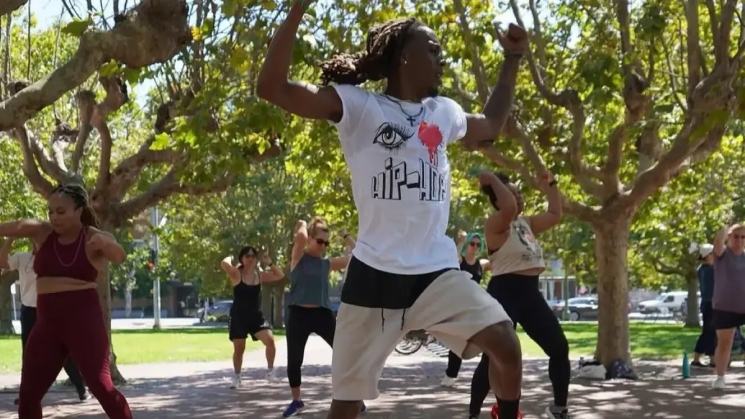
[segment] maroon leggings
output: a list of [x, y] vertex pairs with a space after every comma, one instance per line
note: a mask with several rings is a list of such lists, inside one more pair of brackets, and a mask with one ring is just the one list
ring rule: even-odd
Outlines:
[[56, 379], [68, 356], [77, 364], [81, 374], [90, 391], [100, 403], [109, 418], [114, 419], [131, 419], [132, 415], [126, 399], [115, 387], [111, 378], [109, 360], [110, 351], [108, 337], [96, 289], [75, 291], [38, 295], [37, 306], [37, 322], [30, 335], [23, 356], [22, 373], [18, 407], [19, 419], [42, 419], [42, 399]]

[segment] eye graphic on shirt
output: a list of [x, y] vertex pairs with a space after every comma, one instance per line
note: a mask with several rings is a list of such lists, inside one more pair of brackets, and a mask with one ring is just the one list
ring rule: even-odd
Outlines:
[[401, 148], [415, 133], [398, 124], [384, 122], [386, 123], [381, 124], [376, 131], [373, 143], [377, 144], [391, 152], [395, 152]]

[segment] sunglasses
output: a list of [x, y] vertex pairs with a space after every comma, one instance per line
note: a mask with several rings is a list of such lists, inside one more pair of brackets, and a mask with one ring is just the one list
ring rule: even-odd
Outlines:
[[330, 242], [322, 239], [315, 239], [315, 241], [318, 245], [322, 245], [328, 247], [330, 244]]
[[745, 239], [745, 235], [732, 235], [733, 238], [737, 240], [740, 240]]
[[480, 243], [478, 242], [471, 242], [470, 241], [469, 246], [474, 247], [479, 247], [480, 245]]

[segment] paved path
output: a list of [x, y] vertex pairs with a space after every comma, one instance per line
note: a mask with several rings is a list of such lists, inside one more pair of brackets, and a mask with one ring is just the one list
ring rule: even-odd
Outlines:
[[[120, 367], [130, 383], [122, 389], [129, 401], [136, 419], [231, 419], [235, 418], [278, 419], [288, 400], [288, 389], [285, 381], [269, 382], [262, 379], [263, 351], [256, 351], [246, 355], [245, 365], [248, 369], [243, 388], [237, 391], [227, 389], [230, 372], [229, 350], [226, 346], [226, 362], [215, 363], [151, 364]], [[650, 418], [683, 419], [710, 419], [742, 417], [745, 410], [745, 369], [739, 365], [732, 370], [728, 391], [716, 392], [709, 389], [709, 372], [697, 373], [689, 380], [680, 380], [678, 364], [662, 363], [638, 363], [643, 380], [633, 382], [590, 382], [576, 379], [571, 386], [571, 401], [578, 419], [627, 419]], [[406, 357], [393, 354], [389, 359], [380, 384], [382, 396], [377, 400], [368, 402], [369, 410], [363, 417], [369, 419], [454, 419], [467, 417], [469, 379], [477, 362], [464, 362], [458, 388], [444, 389], [438, 386], [447, 361], [421, 349], [417, 354]], [[300, 419], [325, 419], [330, 397], [330, 368], [331, 350], [315, 335], [309, 340], [303, 369], [304, 393], [307, 408]], [[550, 387], [547, 380], [547, 360], [526, 360], [523, 407], [526, 419], [538, 419], [547, 403], [551, 402]], [[102, 419], [106, 417], [95, 401], [84, 404], [75, 404], [72, 390], [56, 388], [45, 397], [45, 418]], [[0, 388], [7, 388], [0, 395], [0, 419], [17, 418], [11, 401], [17, 396], [13, 390], [20, 379], [16, 376], [0, 376]], [[278, 342], [277, 364], [280, 376], [285, 374], [286, 347]], [[489, 418], [485, 407], [481, 418]]]

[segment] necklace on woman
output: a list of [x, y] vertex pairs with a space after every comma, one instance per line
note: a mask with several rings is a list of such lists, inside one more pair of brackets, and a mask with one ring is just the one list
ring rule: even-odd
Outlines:
[[395, 99], [384, 93], [383, 96], [389, 100], [397, 104], [403, 114], [407, 116], [406, 120], [407, 119], [412, 127], [413, 127], [417, 119], [422, 116], [425, 111], [424, 105], [422, 105], [418, 113], [413, 115], [410, 114], [405, 111], [403, 106], [399, 100]]
[[85, 230], [81, 230], [77, 240], [78, 244], [73, 260], [68, 264], [64, 263], [57, 249], [58, 242], [58, 238], [53, 241], [53, 249], [58, 260], [60, 264], [64, 267], [70, 267], [75, 263], [77, 259], [83, 243], [85, 241], [80, 239], [83, 234]]

